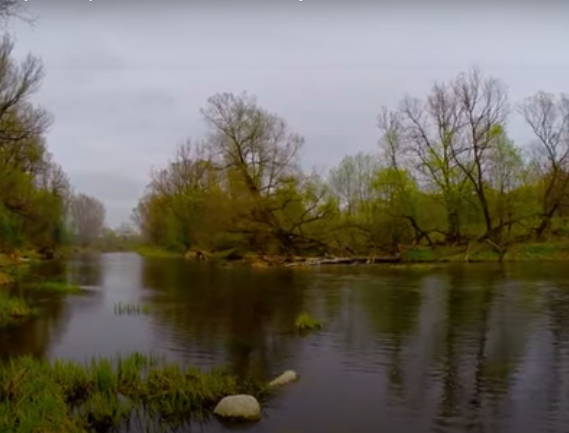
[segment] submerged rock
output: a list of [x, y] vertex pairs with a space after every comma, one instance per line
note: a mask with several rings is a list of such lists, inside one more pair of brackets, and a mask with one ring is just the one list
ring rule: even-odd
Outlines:
[[296, 372], [292, 370], [288, 370], [283, 373], [272, 381], [269, 384], [270, 387], [282, 386], [295, 381], [299, 378]]
[[233, 420], [254, 421], [261, 419], [261, 406], [254, 396], [242, 394], [244, 395], [235, 395], [224, 397], [217, 405], [214, 410], [215, 414], [221, 417]]

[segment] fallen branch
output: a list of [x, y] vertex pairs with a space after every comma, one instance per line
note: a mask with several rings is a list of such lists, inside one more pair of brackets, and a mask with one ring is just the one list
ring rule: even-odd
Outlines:
[[394, 263], [401, 262], [402, 258], [398, 256], [377, 257], [374, 256], [370, 257], [356, 257], [334, 258], [313, 258], [307, 259], [301, 262], [296, 261], [285, 265], [289, 267], [300, 266], [310, 266], [333, 265], [350, 265], [363, 264], [386, 263]]

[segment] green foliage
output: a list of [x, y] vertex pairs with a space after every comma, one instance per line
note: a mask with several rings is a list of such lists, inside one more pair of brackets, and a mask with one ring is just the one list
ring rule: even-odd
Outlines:
[[20, 248], [33, 248], [46, 253], [52, 251], [64, 241], [65, 227], [65, 204], [70, 188], [67, 178], [59, 166], [53, 162], [46, 146], [44, 134], [50, 123], [50, 117], [44, 110], [31, 104], [30, 98], [39, 87], [42, 77], [42, 63], [37, 59], [30, 56], [19, 65], [12, 57], [13, 44], [6, 36], [0, 44], [0, 86], [3, 90], [0, 99], [1, 110], [0, 121], [0, 250], [10, 252]]
[[[560, 120], [569, 117], [567, 98], [540, 93], [522, 103], [521, 113], [535, 134], [545, 138], [530, 158], [524, 157], [520, 146], [509, 138], [507, 129], [506, 90], [499, 80], [483, 76], [480, 70], [474, 68], [449, 81], [434, 85], [426, 99], [406, 98], [395, 111], [384, 110], [378, 117], [380, 153], [347, 155], [329, 173], [327, 181], [299, 170], [298, 151], [303, 143], [302, 137], [290, 132], [284, 120], [258, 106], [255, 98], [246, 95], [218, 94], [209, 99], [202, 112], [208, 128], [206, 141], [178, 147], [174, 160], [163, 169], [154, 173], [146, 193], [137, 206], [135, 218], [144, 240], [151, 245], [181, 254], [193, 248], [213, 253], [230, 250], [267, 255], [343, 255], [399, 253], [402, 246], [427, 247], [444, 244], [455, 248], [475, 242], [505, 246], [534, 237], [543, 239], [545, 232], [563, 236], [569, 232], [566, 225], [556, 225], [560, 219], [567, 219], [566, 203], [569, 190], [569, 174], [566, 170], [569, 152], [566, 125]], [[502, 257], [491, 248], [480, 247], [467, 254], [471, 260], [492, 260]], [[438, 259], [425, 251], [410, 251], [405, 255], [411, 260], [427, 261]], [[479, 95], [474, 105], [468, 95]]]

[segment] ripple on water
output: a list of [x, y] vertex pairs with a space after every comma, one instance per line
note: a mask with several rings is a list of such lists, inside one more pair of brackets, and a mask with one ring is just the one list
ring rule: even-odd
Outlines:
[[[354, 432], [421, 433], [434, 432], [565, 433], [569, 422], [569, 281], [564, 264], [482, 265], [452, 265], [429, 269], [374, 266], [311, 270], [307, 273], [273, 269], [262, 273], [244, 269], [223, 269], [176, 260], [147, 260], [131, 254], [115, 254], [92, 258], [81, 257], [37, 272], [45, 276], [67, 276], [71, 281], [90, 288], [88, 295], [42, 303], [41, 318], [19, 329], [0, 332], [0, 356], [28, 353], [86, 359], [96, 353], [106, 355], [135, 350], [160, 354], [174, 360], [206, 366], [225, 364], [238, 374], [270, 377], [292, 368], [300, 374], [300, 381], [287, 387], [266, 405], [264, 420], [245, 429], [251, 432], [308, 432], [313, 433]], [[294, 331], [294, 321], [301, 312], [309, 312], [323, 322], [325, 328], [300, 338]], [[112, 311], [115, 302], [151, 304], [151, 314], [141, 317], [116, 317]], [[209, 433], [229, 431], [215, 420], [199, 428]]]

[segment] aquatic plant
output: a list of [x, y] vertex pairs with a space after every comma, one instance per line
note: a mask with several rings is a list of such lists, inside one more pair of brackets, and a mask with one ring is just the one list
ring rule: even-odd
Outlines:
[[31, 308], [25, 300], [21, 298], [10, 296], [6, 293], [0, 292], [0, 327], [4, 327], [14, 325], [26, 320], [34, 316], [37, 312], [32, 308]]
[[74, 294], [81, 293], [81, 289], [78, 285], [72, 284], [62, 281], [45, 281], [40, 283], [35, 286], [38, 290], [55, 293], [64, 294]]
[[138, 414], [151, 421], [165, 422], [172, 425], [178, 425], [193, 420], [202, 420], [209, 415], [220, 399], [229, 394], [248, 393], [261, 398], [268, 389], [265, 383], [254, 381], [241, 381], [235, 376], [222, 369], [204, 371], [194, 367], [185, 368], [175, 364], [168, 364], [155, 358], [136, 353], [123, 358], [109, 359], [94, 359], [86, 365], [68, 361], [56, 361], [50, 364], [47, 360], [28, 357], [14, 358], [0, 365], [0, 431], [17, 433], [52, 432], [74, 433], [87, 431], [104, 432], [122, 427], [133, 415]]
[[147, 315], [151, 313], [151, 306], [149, 305], [124, 304], [121, 302], [114, 304], [114, 313], [117, 315]]
[[307, 313], [301, 313], [295, 321], [295, 329], [300, 332], [305, 332], [320, 329], [322, 326], [321, 322], [313, 317]]

